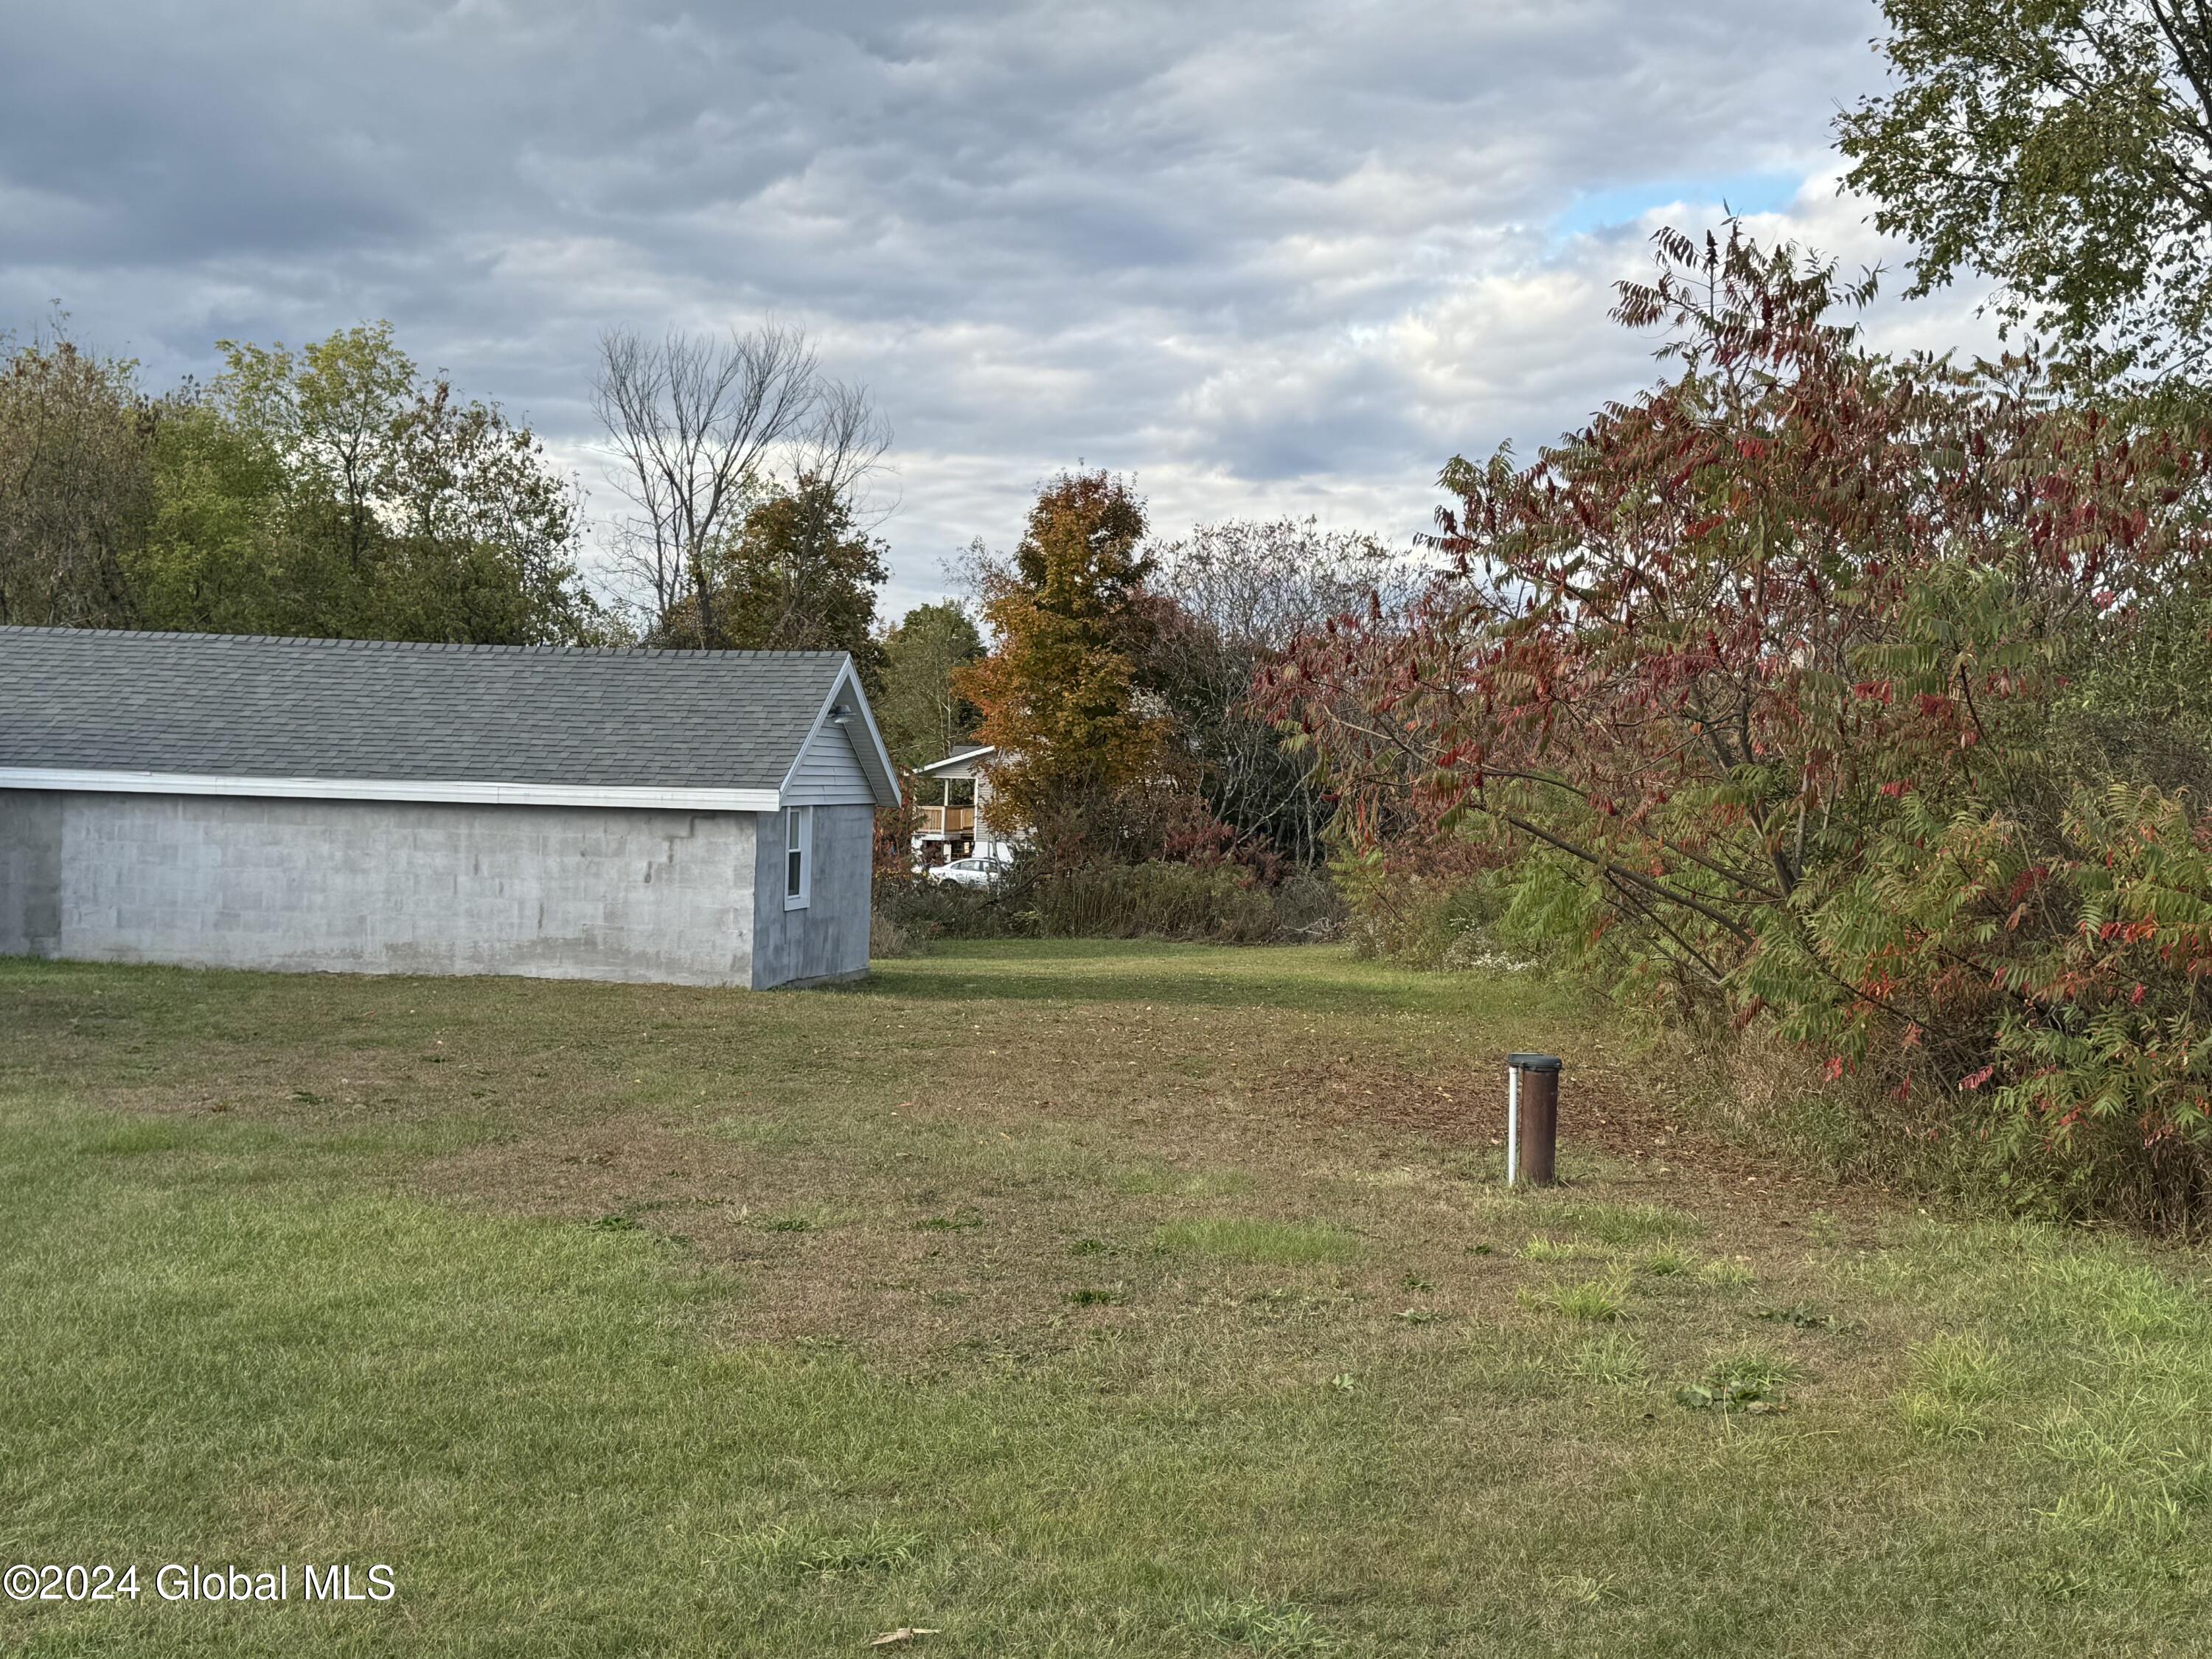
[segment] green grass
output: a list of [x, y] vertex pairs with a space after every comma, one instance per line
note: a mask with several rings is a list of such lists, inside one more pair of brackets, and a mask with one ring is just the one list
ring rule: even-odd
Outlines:
[[1586, 1341], [1578, 1346], [1561, 1367], [1566, 1374], [1585, 1381], [1625, 1387], [1642, 1382], [1648, 1375], [1648, 1363], [1635, 1339], [1621, 1333], [1611, 1333], [1603, 1337]]
[[1212, 1219], [1171, 1224], [1158, 1228], [1152, 1237], [1156, 1246], [1167, 1253], [1249, 1263], [1287, 1266], [1347, 1262], [1364, 1254], [1363, 1241], [1339, 1227], [1248, 1219]]
[[[938, 1631], [893, 1652], [1086, 1655], [2194, 1654], [2212, 1604], [2212, 1328], [2198, 1258], [2081, 1231], [1922, 1216], [1868, 1196], [1762, 1179], [1758, 1205], [1674, 1148], [1650, 1164], [1577, 1146], [1577, 1102], [1601, 1094], [1617, 1129], [1638, 1110], [1637, 1056], [1609, 1047], [1601, 1015], [1539, 982], [1400, 974], [1334, 951], [1015, 942], [894, 962], [856, 988], [771, 995], [520, 981], [289, 978], [0, 962], [0, 1562], [390, 1563], [400, 1591], [392, 1607], [0, 1604], [0, 1655], [838, 1655], [902, 1626]], [[1498, 1058], [1510, 1048], [1567, 1053], [1567, 1188], [1531, 1197], [1494, 1186]]]
[[1588, 1253], [1583, 1247], [1571, 1242], [1558, 1241], [1546, 1237], [1536, 1237], [1526, 1242], [1519, 1252], [1523, 1260], [1543, 1262], [1573, 1261], [1583, 1258]]
[[1698, 1235], [1705, 1230], [1696, 1216], [1656, 1203], [1585, 1202], [1568, 1204], [1550, 1203], [1540, 1212], [1562, 1227], [1603, 1245], [1632, 1246]]
[[1527, 1299], [1534, 1305], [1547, 1308], [1568, 1318], [1608, 1322], [1621, 1318], [1626, 1308], [1621, 1285], [1613, 1281], [1594, 1280], [1564, 1286], [1546, 1293], [1533, 1295]]
[[1910, 1352], [1912, 1385], [1900, 1397], [1899, 1405], [1907, 1423], [1917, 1431], [1938, 1438], [1985, 1438], [1993, 1428], [1992, 1407], [2009, 1389], [2008, 1372], [2002, 1358], [1984, 1341], [1971, 1336], [1949, 1336], [1916, 1345]]
[[1278, 1605], [1249, 1596], [1204, 1601], [1194, 1607], [1189, 1622], [1225, 1643], [1265, 1656], [1293, 1656], [1326, 1652], [1333, 1645], [1320, 1621], [1311, 1611], [1292, 1605]]

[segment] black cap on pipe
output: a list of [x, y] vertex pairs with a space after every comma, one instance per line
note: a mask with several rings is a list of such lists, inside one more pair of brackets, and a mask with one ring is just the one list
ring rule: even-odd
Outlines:
[[1514, 1053], [1508, 1055], [1509, 1066], [1513, 1069], [1529, 1072], [1557, 1073], [1562, 1070], [1562, 1063], [1559, 1057], [1547, 1054], [1528, 1053]]

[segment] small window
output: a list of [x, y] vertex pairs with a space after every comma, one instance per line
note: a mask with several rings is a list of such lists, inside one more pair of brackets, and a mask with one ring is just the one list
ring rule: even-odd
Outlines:
[[787, 808], [785, 817], [786, 908], [806, 908], [811, 896], [811, 807]]

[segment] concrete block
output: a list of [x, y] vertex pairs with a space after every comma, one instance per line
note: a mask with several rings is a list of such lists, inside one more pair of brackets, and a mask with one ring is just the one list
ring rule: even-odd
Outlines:
[[759, 819], [748, 814], [0, 791], [0, 952], [312, 969], [478, 973], [765, 985], [865, 969], [872, 817], [867, 808], [817, 808], [814, 902], [805, 913], [781, 910], [780, 820], [769, 818], [770, 857], [764, 874], [757, 866]]

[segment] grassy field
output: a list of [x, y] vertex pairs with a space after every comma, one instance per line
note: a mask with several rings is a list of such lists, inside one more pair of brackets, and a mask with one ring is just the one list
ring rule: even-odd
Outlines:
[[[1672, 1116], [1593, 1011], [1526, 981], [1406, 975], [1324, 951], [1000, 943], [885, 964], [861, 988], [769, 995], [517, 981], [296, 978], [0, 962], [0, 1563], [137, 1563], [137, 1602], [0, 1604], [0, 1654], [805, 1655], [848, 1653], [903, 1626], [938, 1632], [887, 1650], [951, 1655], [2198, 1654], [2212, 1604], [2212, 1324], [2197, 1258], [2090, 1234], [1943, 1218], [1766, 1168]], [[1497, 1186], [1499, 1059], [1511, 1047], [1567, 1055], [1565, 1189], [1516, 1197]], [[246, 1568], [389, 1563], [398, 1595], [380, 1605], [165, 1605], [149, 1575], [165, 1562]]]

